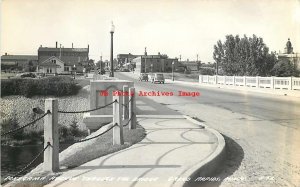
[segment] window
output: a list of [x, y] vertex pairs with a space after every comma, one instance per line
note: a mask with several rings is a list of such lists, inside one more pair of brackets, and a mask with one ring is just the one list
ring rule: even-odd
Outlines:
[[64, 67], [64, 71], [69, 71], [69, 67]]
[[47, 68], [47, 73], [52, 73], [52, 69], [51, 68]]
[[50, 61], [53, 63], [56, 64], [56, 60], [54, 59]]

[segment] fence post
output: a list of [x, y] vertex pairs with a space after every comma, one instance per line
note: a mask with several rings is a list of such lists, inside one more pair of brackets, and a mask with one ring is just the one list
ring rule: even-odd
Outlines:
[[270, 88], [273, 89], [274, 89], [274, 76], [272, 76], [271, 79], [271, 84]]
[[233, 76], [233, 86], [235, 86], [235, 81], [236, 83], [235, 79], [235, 76]]
[[259, 88], [259, 76], [256, 76], [256, 87]]
[[246, 87], [246, 76], [243, 76], [243, 86]]
[[293, 80], [291, 76], [289, 79], [290, 84], [289, 89], [292, 90], [293, 90]]
[[123, 88], [123, 108], [122, 106], [123, 110], [123, 120], [128, 119], [128, 114], [129, 102], [128, 104], [129, 98], [129, 94], [128, 96], [129, 92], [129, 88], [128, 85], [124, 85]]
[[199, 75], [199, 83], [203, 83], [202, 75]]
[[129, 123], [129, 129], [136, 129], [136, 103], [135, 98], [136, 100], [135, 93], [135, 88], [130, 88], [129, 91], [130, 96], [129, 111], [130, 119], [131, 119]]
[[118, 144], [118, 145], [122, 145], [124, 144], [123, 129], [123, 124], [121, 122], [121, 96], [119, 95], [117, 96], [113, 96], [113, 101], [117, 101], [113, 103], [113, 126], [114, 124], [113, 131], [113, 145]]
[[45, 100], [45, 112], [50, 111], [51, 113], [45, 116], [44, 121], [44, 147], [46, 147], [48, 143], [48, 141], [51, 145], [44, 151], [44, 161], [43, 166], [45, 171], [48, 171], [55, 172], [59, 170], [59, 143], [58, 122], [58, 100], [56, 99], [50, 98]]

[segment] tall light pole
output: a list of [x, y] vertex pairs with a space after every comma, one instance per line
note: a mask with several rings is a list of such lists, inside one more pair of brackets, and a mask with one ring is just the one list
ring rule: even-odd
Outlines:
[[115, 30], [115, 26], [114, 26], [112, 21], [110, 32], [111, 36], [111, 50], [110, 59], [111, 63], [109, 64], [111, 64], [111, 68], [110, 77], [114, 77], [114, 73], [113, 60], [113, 35]]
[[74, 78], [75, 80], [76, 70], [76, 66], [75, 63], [73, 67], [74, 71]]
[[172, 63], [172, 81], [174, 81], [174, 60]]

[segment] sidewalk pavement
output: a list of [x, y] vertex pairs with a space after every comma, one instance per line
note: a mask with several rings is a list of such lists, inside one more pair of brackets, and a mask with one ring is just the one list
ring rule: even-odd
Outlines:
[[[128, 148], [96, 159], [75, 168], [62, 172], [62, 175], [46, 186], [51, 187], [75, 187], [82, 186], [95, 187], [116, 186], [120, 187], [147, 186], [183, 186], [185, 179], [194, 174], [205, 175], [211, 173], [218, 165], [222, 161], [225, 145], [224, 139], [219, 133], [214, 130], [209, 128], [187, 116], [177, 115], [140, 115], [136, 117], [138, 122], [146, 131], [147, 135], [142, 141]], [[174, 180], [179, 177], [182, 180]]]

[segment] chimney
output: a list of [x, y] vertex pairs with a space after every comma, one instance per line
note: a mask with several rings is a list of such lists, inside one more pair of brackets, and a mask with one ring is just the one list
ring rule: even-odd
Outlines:
[[160, 52], [158, 52], [158, 55], [160, 55]]
[[72, 44], [72, 49], [73, 47], [73, 42]]
[[7, 56], [8, 55], [6, 51], [5, 56]]
[[57, 49], [58, 42], [56, 40], [56, 47]]
[[42, 45], [39, 46], [42, 47]]

